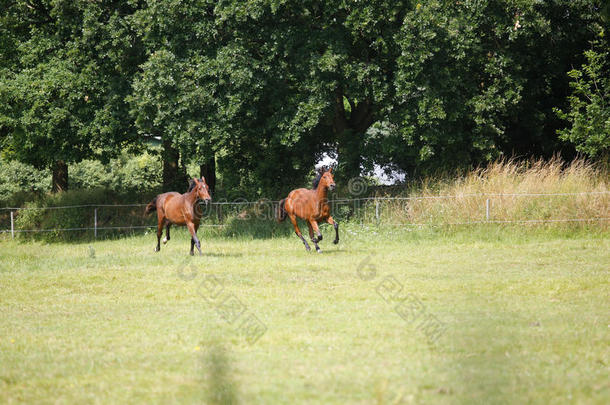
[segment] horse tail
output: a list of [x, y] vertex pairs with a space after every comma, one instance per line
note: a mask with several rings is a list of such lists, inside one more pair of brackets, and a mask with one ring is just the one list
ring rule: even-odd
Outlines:
[[279, 203], [277, 213], [277, 218], [278, 222], [281, 222], [285, 220], [286, 216], [286, 212], [284, 207], [286, 199], [282, 199]]
[[156, 208], [157, 197], [156, 197], [148, 204], [147, 205], [145, 211], [145, 215], [149, 214], [153, 211], [156, 211], [157, 207]]

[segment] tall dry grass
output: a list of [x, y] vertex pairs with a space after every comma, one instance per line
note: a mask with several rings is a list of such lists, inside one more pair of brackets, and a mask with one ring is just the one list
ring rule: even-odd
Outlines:
[[[511, 159], [499, 160], [485, 167], [474, 170], [456, 179], [442, 180], [426, 179], [417, 190], [409, 195], [409, 199], [401, 201], [381, 201], [380, 219], [385, 222], [446, 224], [485, 221], [561, 221], [610, 217], [610, 197], [608, 172], [582, 159], [577, 159], [568, 164], [557, 157], [550, 160], [519, 161]], [[593, 222], [607, 226], [608, 221], [595, 220]], [[486, 212], [487, 199], [489, 202], [489, 219]]]

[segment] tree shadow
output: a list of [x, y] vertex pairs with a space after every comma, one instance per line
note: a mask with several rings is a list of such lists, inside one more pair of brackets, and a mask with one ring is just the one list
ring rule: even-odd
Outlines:
[[[243, 253], [225, 253], [211, 252], [209, 251], [207, 252], [202, 249], [202, 253], [201, 257], [232, 257], [234, 258], [243, 256]], [[196, 252], [195, 257], [200, 256]]]
[[205, 403], [213, 405], [233, 405], [239, 403], [237, 391], [237, 387], [232, 377], [232, 372], [227, 354], [223, 347], [215, 343], [209, 350], [203, 359], [204, 381], [206, 386], [204, 391]]
[[[269, 219], [249, 218], [243, 219], [235, 217], [228, 220], [214, 232], [210, 233], [220, 236], [229, 238], [232, 237], [242, 237], [250, 239], [263, 239], [284, 238], [294, 236], [295, 232], [293, 227], [290, 221], [286, 220], [280, 223], [274, 220]], [[298, 225], [301, 232], [309, 242], [308, 228], [307, 223], [302, 220], [298, 220]], [[329, 224], [319, 224], [322, 232], [332, 228]], [[329, 239], [334, 239], [334, 229], [332, 235], [326, 232]], [[211, 232], [207, 229], [206, 232]]]

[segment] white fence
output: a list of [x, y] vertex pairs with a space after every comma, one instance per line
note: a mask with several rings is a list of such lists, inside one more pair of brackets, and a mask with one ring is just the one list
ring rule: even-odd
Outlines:
[[[396, 212], [396, 205], [402, 203], [405, 211], [412, 210], [414, 203], [435, 200], [440, 204], [448, 204], [442, 200], [455, 200], [464, 201], [470, 199], [468, 205], [480, 204], [480, 215], [461, 220], [440, 222], [436, 223], [432, 220], [420, 223], [407, 221], [394, 223], [386, 221], [383, 225], [410, 226], [439, 225], [464, 225], [490, 223], [505, 224], [513, 223], [528, 224], [567, 222], [610, 222], [610, 190], [598, 192], [564, 193], [492, 194], [471, 194], [405, 197], [372, 197], [335, 199], [329, 201], [333, 216], [339, 220], [350, 218], [363, 223], [380, 223], [388, 214], [384, 212], [384, 207], [391, 203]], [[14, 238], [17, 233], [92, 231], [95, 239], [99, 231], [134, 230], [152, 228], [156, 228], [156, 214], [145, 218], [143, 211], [146, 204], [89, 204], [52, 207], [0, 208], [0, 233], [10, 234]], [[495, 207], [499, 201], [504, 201], [508, 198], [531, 199], [552, 198], [576, 199], [601, 198], [599, 209], [587, 217], [502, 219], [502, 215], [494, 212]], [[235, 201], [219, 201], [199, 206], [203, 217], [201, 226], [214, 227], [225, 227], [224, 219], [232, 215], [240, 219], [258, 218], [264, 220], [273, 220], [279, 201], [264, 200], [248, 201], [240, 199]], [[28, 211], [66, 210], [71, 213], [79, 209], [81, 218], [87, 218], [81, 226], [22, 229], [17, 226], [16, 217]], [[130, 223], [122, 226], [121, 221]], [[123, 214], [118, 214], [118, 210], [123, 210]], [[107, 214], [112, 210], [117, 213]]]

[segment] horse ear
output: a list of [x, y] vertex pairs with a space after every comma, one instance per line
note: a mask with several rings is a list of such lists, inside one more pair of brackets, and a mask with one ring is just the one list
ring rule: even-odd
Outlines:
[[333, 167], [331, 166], [330, 165], [328, 172], [332, 174]]

